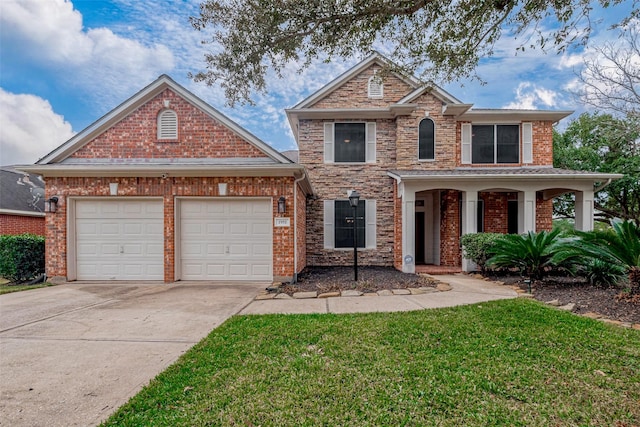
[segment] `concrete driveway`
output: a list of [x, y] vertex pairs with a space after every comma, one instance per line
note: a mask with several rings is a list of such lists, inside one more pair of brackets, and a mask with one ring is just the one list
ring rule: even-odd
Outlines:
[[245, 307], [266, 284], [240, 283], [231, 285], [181, 282], [174, 284], [74, 283], [0, 296], [0, 426], [93, 426], [103, 420], [214, 328]]

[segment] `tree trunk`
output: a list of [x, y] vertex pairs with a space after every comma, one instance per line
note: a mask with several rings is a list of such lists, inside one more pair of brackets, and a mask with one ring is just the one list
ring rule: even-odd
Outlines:
[[630, 290], [631, 294], [640, 294], [640, 267], [632, 267], [629, 272], [629, 276]]

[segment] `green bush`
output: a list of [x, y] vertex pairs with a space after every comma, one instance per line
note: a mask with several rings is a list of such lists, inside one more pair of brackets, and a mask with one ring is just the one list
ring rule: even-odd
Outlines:
[[44, 273], [45, 269], [45, 239], [41, 236], [29, 234], [24, 234], [20, 235], [0, 235], [0, 276], [12, 282], [21, 283], [31, 280]]
[[485, 273], [487, 269], [486, 262], [491, 255], [490, 250], [498, 240], [504, 237], [504, 234], [494, 233], [475, 233], [462, 236], [461, 241], [463, 249], [464, 257], [471, 260], [480, 268], [482, 273]]
[[582, 266], [581, 271], [584, 276], [590, 284], [600, 287], [606, 287], [615, 285], [621, 282], [625, 277], [626, 269], [619, 264], [595, 258], [591, 258]]

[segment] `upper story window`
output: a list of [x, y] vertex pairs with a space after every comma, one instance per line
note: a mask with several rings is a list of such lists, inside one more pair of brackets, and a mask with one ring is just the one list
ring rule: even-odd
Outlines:
[[361, 123], [356, 122], [352, 123], [324, 123], [324, 155], [325, 163], [375, 163], [376, 157], [376, 122]]
[[532, 163], [533, 159], [532, 146], [532, 123], [522, 123], [522, 142], [520, 137], [521, 125], [513, 125], [483, 124], [482, 125], [462, 124], [461, 133], [461, 163], [466, 164], [507, 164], [520, 163], [520, 153], [522, 149], [522, 163]]
[[157, 123], [157, 138], [160, 140], [178, 140], [178, 121], [177, 114], [174, 110], [168, 109], [164, 109], [158, 114]]
[[369, 78], [368, 83], [368, 97], [371, 98], [378, 99], [383, 98], [383, 83], [381, 78], [376, 74]]
[[429, 118], [424, 118], [419, 125], [419, 140], [418, 142], [419, 160], [435, 160], [435, 123]]

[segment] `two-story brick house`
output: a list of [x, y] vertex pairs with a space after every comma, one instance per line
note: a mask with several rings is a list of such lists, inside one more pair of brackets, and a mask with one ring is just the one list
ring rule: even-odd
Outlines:
[[576, 198], [576, 228], [583, 230], [592, 229], [594, 185], [620, 176], [553, 169], [552, 163], [552, 128], [554, 123], [570, 115], [571, 111], [511, 110], [475, 109], [434, 85], [424, 86], [410, 77], [389, 73], [380, 78], [386, 60], [376, 53], [286, 112], [299, 147], [299, 161], [307, 170], [317, 196], [307, 203], [307, 262], [311, 265], [350, 264], [353, 238], [347, 192], [356, 189], [365, 201], [357, 214], [362, 219], [358, 225], [359, 257], [363, 263], [391, 265], [406, 272], [415, 272], [416, 265], [427, 264], [455, 267], [463, 266], [459, 236], [477, 231], [512, 233], [550, 229], [552, 225], [552, 197], [574, 191]]
[[592, 228], [594, 185], [620, 176], [559, 170], [552, 167], [552, 125], [572, 112], [474, 109], [436, 86], [422, 86], [414, 79], [392, 73], [379, 76], [386, 59], [373, 55], [286, 112], [299, 147], [297, 163], [275, 150], [164, 75], [36, 163], [20, 169], [41, 174], [46, 182], [46, 200], [56, 208], [46, 214], [46, 275], [64, 280], [230, 280], [289, 281], [307, 265], [348, 265], [352, 264], [353, 212], [347, 201], [348, 190], [356, 190], [363, 196], [356, 213], [360, 260], [364, 264], [393, 266], [405, 272], [414, 272], [419, 264], [464, 267], [460, 247], [460, 235], [479, 231], [518, 232], [551, 228], [553, 196], [572, 191], [576, 196], [576, 227], [585, 230]]

